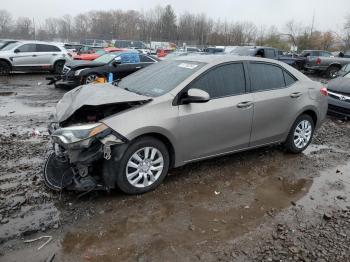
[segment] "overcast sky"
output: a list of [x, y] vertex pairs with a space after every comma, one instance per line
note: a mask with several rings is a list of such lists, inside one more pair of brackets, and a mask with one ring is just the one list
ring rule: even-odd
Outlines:
[[284, 30], [284, 25], [287, 20], [294, 19], [301, 22], [305, 25], [310, 25], [312, 21], [312, 16], [315, 12], [315, 28], [323, 30], [332, 30], [340, 32], [343, 26], [345, 14], [350, 13], [350, 5], [349, 0], [244, 0], [170, 0], [166, 1], [152, 0], [0, 0], [0, 9], [8, 10], [14, 17], [23, 16], [33, 17], [37, 20], [43, 22], [45, 18], [52, 16], [57, 17], [67, 14], [75, 15], [79, 13], [94, 10], [124, 9], [145, 10], [153, 7], [159, 4], [164, 5], [171, 4], [178, 15], [186, 11], [197, 13], [205, 12], [208, 16], [215, 18], [232, 21], [250, 21], [258, 25], [262, 24], [267, 26], [276, 25], [280, 30]]

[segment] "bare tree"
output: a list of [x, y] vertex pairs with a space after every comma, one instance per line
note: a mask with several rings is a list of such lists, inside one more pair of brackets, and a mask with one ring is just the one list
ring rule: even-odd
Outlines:
[[8, 36], [9, 33], [12, 25], [12, 16], [8, 11], [0, 9], [0, 36], [4, 36], [4, 37]]

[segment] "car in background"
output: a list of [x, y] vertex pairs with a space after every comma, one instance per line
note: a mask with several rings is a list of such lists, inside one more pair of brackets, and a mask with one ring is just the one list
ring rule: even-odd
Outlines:
[[65, 49], [63, 45], [46, 42], [32, 41], [20, 41], [9, 44], [0, 51], [0, 75], [8, 75], [12, 71], [32, 72], [35, 71], [49, 71], [55, 73], [61, 73], [65, 62], [71, 60], [69, 52]]
[[225, 50], [225, 47], [219, 46], [215, 46], [217, 47], [208, 47], [203, 49], [203, 52], [210, 54], [216, 54], [218, 53], [223, 54]]
[[75, 60], [71, 61], [64, 66], [62, 76], [48, 77], [47, 80], [51, 80], [49, 84], [53, 84], [57, 87], [66, 88], [73, 88], [85, 84], [93, 83], [99, 78], [103, 78], [107, 80], [109, 78], [109, 74], [112, 73], [115, 80], [120, 79], [130, 74], [159, 61], [157, 58], [142, 54], [134, 50], [127, 51], [115, 52], [105, 54], [92, 61], [83, 61]]
[[350, 58], [340, 57], [334, 57], [332, 53], [327, 51], [321, 50], [304, 50], [301, 54], [301, 56], [306, 58], [305, 64], [304, 66], [306, 70], [320, 74], [332, 79], [337, 77], [337, 72], [346, 64], [350, 63]]
[[233, 49], [233, 51], [229, 54], [244, 56], [251, 56], [272, 59], [277, 60], [285, 63], [299, 70], [303, 68], [305, 62], [304, 58], [295, 57], [291, 56], [285, 56], [282, 51], [275, 48], [262, 46], [240, 46]]
[[85, 39], [80, 42], [80, 44], [90, 46], [104, 48], [104, 47], [108, 47], [108, 42], [104, 40], [96, 39]]
[[346, 75], [346, 74], [350, 72], [350, 62], [349, 64], [345, 64], [337, 73], [337, 77]]
[[10, 44], [18, 42], [18, 40], [10, 40], [0, 39], [0, 51], [5, 47]]
[[96, 50], [95, 52], [84, 54], [76, 54], [71, 57], [75, 60], [83, 60], [90, 61], [94, 60], [103, 55], [109, 53], [113, 52], [117, 52], [125, 50], [126, 49], [110, 47], [109, 48], [99, 49], [101, 50]]
[[165, 57], [169, 54], [175, 51], [174, 49], [166, 48], [158, 48], [156, 51], [156, 56], [160, 59], [164, 58]]
[[334, 114], [336, 115], [345, 117], [350, 118], [350, 71], [346, 74], [338, 77], [329, 81], [327, 86], [328, 92], [328, 111], [330, 114]]
[[117, 188], [128, 194], [141, 194], [154, 189], [162, 183], [170, 168], [178, 167], [193, 162], [273, 144], [283, 144], [289, 152], [300, 153], [306, 149], [311, 142], [314, 133], [324, 120], [327, 112], [327, 90], [318, 82], [313, 81], [295, 69], [282, 62], [266, 59], [225, 55], [204, 55], [182, 57], [157, 63], [124, 78], [114, 86], [109, 84], [85, 85], [66, 93], [56, 107], [56, 122], [49, 127], [54, 150], [47, 159], [44, 169], [44, 181], [49, 188], [59, 191], [66, 189], [78, 191], [107, 190]]

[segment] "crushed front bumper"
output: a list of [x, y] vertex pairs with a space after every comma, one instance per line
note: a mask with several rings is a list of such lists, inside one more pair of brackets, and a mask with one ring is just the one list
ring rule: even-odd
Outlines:
[[[106, 161], [115, 161], [118, 156], [111, 160], [111, 146], [118, 154], [123, 154], [127, 147], [127, 140], [112, 130], [110, 129], [89, 139], [92, 141], [81, 143], [65, 144], [58, 138], [51, 135], [54, 152], [49, 155], [44, 168], [44, 181], [48, 187], [56, 191], [65, 189], [83, 192], [95, 190], [108, 190], [115, 188], [115, 181], [114, 174], [106, 173], [104, 166]], [[53, 129], [57, 128], [55, 124], [49, 126], [49, 133], [52, 134]], [[123, 141], [121, 143], [116, 141]]]

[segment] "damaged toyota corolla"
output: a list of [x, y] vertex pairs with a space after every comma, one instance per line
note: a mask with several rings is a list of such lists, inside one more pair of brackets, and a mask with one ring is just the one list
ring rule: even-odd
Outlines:
[[56, 123], [52, 123], [49, 129], [52, 139], [54, 151], [48, 158], [44, 170], [44, 179], [47, 186], [55, 190], [65, 189], [79, 191], [119, 189], [127, 194], [140, 194], [156, 188], [163, 180], [170, 168], [177, 167], [194, 161], [272, 144], [284, 144], [288, 151], [300, 154], [310, 143], [314, 132], [324, 120], [327, 110], [327, 90], [288, 65], [272, 60], [249, 57], [217, 56], [208, 56], [181, 57], [152, 65], [125, 78], [113, 85], [107, 84], [98, 84], [77, 87], [65, 94], [57, 106]]

